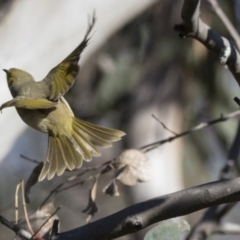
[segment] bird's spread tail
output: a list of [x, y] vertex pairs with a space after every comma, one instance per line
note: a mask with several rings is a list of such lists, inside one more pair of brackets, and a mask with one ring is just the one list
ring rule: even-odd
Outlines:
[[66, 168], [70, 170], [81, 167], [83, 160], [88, 161], [92, 160], [92, 156], [100, 156], [101, 154], [98, 148], [99, 147], [107, 148], [112, 146], [111, 143], [119, 140], [126, 134], [123, 132], [118, 130], [101, 127], [73, 117], [72, 128], [72, 136], [68, 137], [64, 135], [54, 136], [49, 135], [49, 138], [47, 156], [45, 162], [39, 177], [39, 181], [42, 181], [46, 176], [50, 181], [57, 172], [58, 176], [62, 175]]

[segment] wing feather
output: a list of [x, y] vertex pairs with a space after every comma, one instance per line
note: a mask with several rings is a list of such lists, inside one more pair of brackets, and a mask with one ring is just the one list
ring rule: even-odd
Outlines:
[[48, 109], [53, 108], [55, 107], [57, 103], [55, 102], [50, 101], [46, 99], [34, 99], [28, 98], [16, 97], [0, 106], [0, 111], [5, 108], [10, 107], [22, 108], [29, 109]]
[[72, 86], [77, 75], [79, 71], [78, 61], [79, 61], [82, 51], [84, 50], [88, 43], [89, 39], [89, 35], [95, 23], [95, 15], [93, 15], [92, 20], [89, 24], [87, 31], [83, 40], [72, 53], [71, 53], [60, 63], [55, 67], [51, 69], [47, 76], [40, 82], [43, 84], [49, 86], [49, 94], [48, 99], [51, 100], [55, 101], [65, 94], [71, 87]]

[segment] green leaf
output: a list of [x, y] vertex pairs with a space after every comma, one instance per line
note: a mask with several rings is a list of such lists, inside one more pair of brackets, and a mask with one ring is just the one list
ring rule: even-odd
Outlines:
[[144, 240], [179, 240], [179, 239], [181, 235], [184, 231], [190, 231], [190, 225], [184, 220], [178, 223], [173, 221], [174, 220], [165, 220], [167, 221], [162, 221], [159, 225], [153, 228], [145, 235]]

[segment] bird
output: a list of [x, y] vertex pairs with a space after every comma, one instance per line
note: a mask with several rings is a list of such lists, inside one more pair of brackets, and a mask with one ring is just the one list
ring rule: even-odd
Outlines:
[[98, 147], [108, 148], [112, 146], [112, 143], [119, 140], [126, 134], [122, 131], [104, 127], [76, 118], [65, 98], [63, 97], [72, 86], [79, 71], [79, 67], [78, 62], [80, 58], [81, 54], [88, 44], [90, 38], [89, 36], [95, 24], [95, 17], [93, 16], [89, 24], [85, 35], [81, 43], [61, 62], [56, 66], [50, 70], [46, 77], [40, 81], [35, 81], [32, 75], [25, 71], [17, 68], [3, 69], [6, 73], [7, 83], [13, 98], [12, 100], [6, 102], [0, 106], [0, 111], [7, 107], [15, 107], [19, 115], [24, 122], [31, 127], [41, 132], [48, 134], [48, 145], [46, 157], [44, 161], [43, 166], [38, 178], [39, 182], [46, 178], [50, 180], [56, 175], [61, 176], [66, 169], [71, 170], [81, 168], [83, 161], [91, 161], [93, 157], [100, 157], [101, 153]]

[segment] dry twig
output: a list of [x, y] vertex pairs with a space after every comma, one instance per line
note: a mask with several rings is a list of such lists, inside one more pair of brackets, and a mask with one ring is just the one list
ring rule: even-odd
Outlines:
[[210, 126], [219, 122], [222, 122], [232, 118], [236, 117], [240, 115], [240, 110], [233, 112], [225, 115], [221, 115], [219, 118], [212, 120], [211, 120], [205, 123], [201, 123], [194, 127], [186, 131], [180, 133], [175, 136], [160, 140], [143, 146], [140, 149], [144, 150], [146, 152], [150, 151], [158, 147], [167, 142], [170, 142], [176, 139], [184, 136], [196, 131], [198, 131], [202, 129]]
[[168, 131], [176, 136], [178, 135], [178, 134], [170, 129], [161, 121], [153, 114], [152, 113], [152, 117], [162, 125], [162, 127]]
[[34, 232], [30, 223], [27, 209], [25, 198], [25, 191], [24, 184], [24, 180], [21, 181], [22, 194], [22, 198], [23, 206], [25, 217], [27, 224], [28, 227], [30, 232], [32, 233], [30, 234], [34, 234]]
[[41, 230], [48, 222], [61, 208], [62, 207], [58, 207], [48, 218], [39, 228], [32, 236], [30, 240], [33, 240], [34, 238]]
[[22, 180], [17, 184], [15, 194], [15, 224], [18, 224], [19, 214], [19, 204], [18, 195], [19, 189], [21, 185]]

